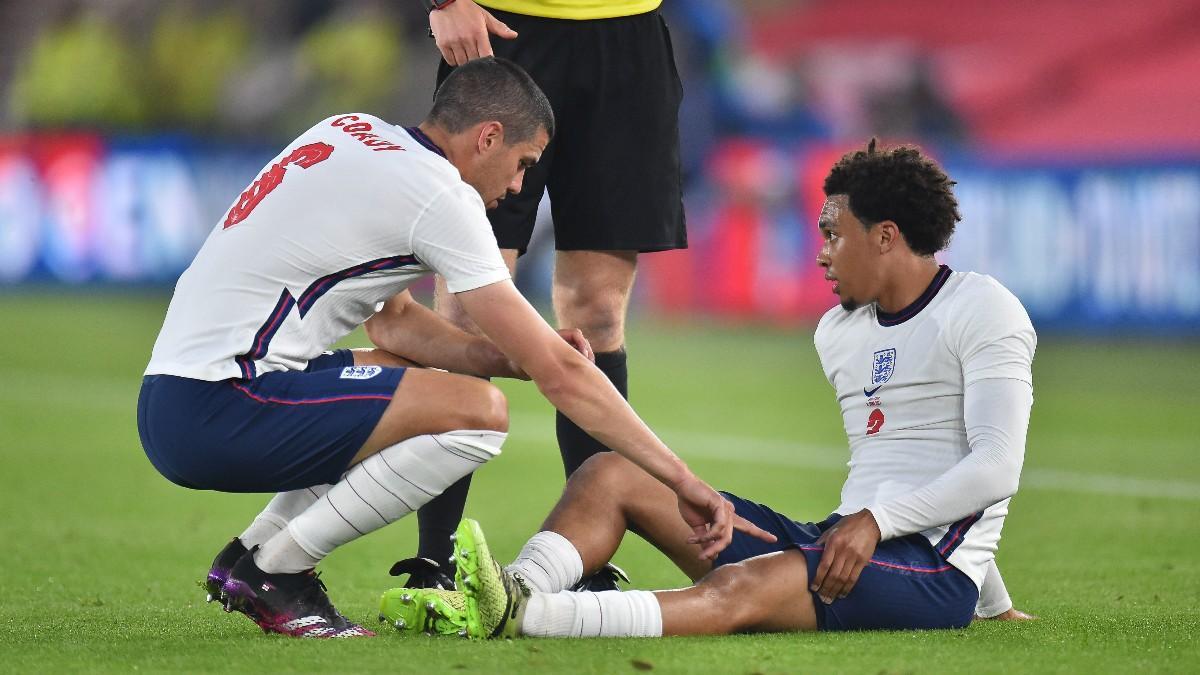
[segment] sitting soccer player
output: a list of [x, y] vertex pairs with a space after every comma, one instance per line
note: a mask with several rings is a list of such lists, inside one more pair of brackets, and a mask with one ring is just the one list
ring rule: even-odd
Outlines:
[[[336, 611], [312, 569], [335, 548], [407, 515], [499, 453], [508, 428], [506, 401], [491, 383], [466, 375], [528, 377], [562, 413], [677, 492], [680, 515], [718, 546], [726, 544], [735, 525], [771, 538], [733, 515], [731, 507], [656, 438], [591, 361], [591, 349], [578, 330], [553, 331], [514, 287], [484, 212], [521, 187], [525, 170], [539, 159], [555, 129], [550, 104], [528, 75], [512, 62], [481, 58], [459, 68], [440, 86], [430, 116], [418, 127], [403, 128], [364, 114], [337, 115], [321, 122], [290, 144], [232, 206], [179, 280], [145, 376], [138, 404], [138, 427], [145, 453], [161, 474], [183, 487], [230, 492], [278, 492], [262, 513], [218, 554], [205, 581], [210, 594], [255, 620], [265, 630], [306, 637], [346, 637], [372, 634]], [[485, 337], [467, 334], [413, 300], [406, 288], [417, 279], [438, 272]], [[324, 352], [363, 323], [377, 350]]]
[[[1018, 486], [1032, 396], [1031, 366], [1037, 338], [1020, 301], [989, 276], [951, 271], [933, 257], [946, 246], [960, 216], [949, 177], [915, 148], [877, 149], [873, 140], [866, 150], [845, 155], [828, 174], [819, 225], [825, 242], [817, 259], [841, 304], [824, 314], [814, 339], [825, 374], [836, 391], [850, 445], [849, 473], [836, 512], [819, 522], [797, 522], [753, 501], [726, 494], [738, 514], [778, 537], [775, 544], [737, 533], [724, 551], [700, 541], [675, 515], [675, 497], [668, 489], [615, 455], [593, 456], [569, 481], [557, 506], [511, 565], [502, 570], [493, 561], [477, 524], [468, 520], [460, 526], [455, 543], [461, 592], [395, 589], [384, 594], [381, 614], [405, 628], [477, 636], [657, 636], [769, 631], [951, 628], [971, 622], [982, 585], [995, 571], [993, 560], [1009, 501]], [[612, 557], [626, 531], [640, 533], [697, 583], [681, 590], [584, 593], [561, 592]]]

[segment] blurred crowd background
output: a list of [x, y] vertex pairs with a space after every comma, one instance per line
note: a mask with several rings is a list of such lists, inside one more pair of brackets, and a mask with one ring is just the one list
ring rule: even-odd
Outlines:
[[[945, 260], [954, 266], [993, 274], [1019, 294], [1040, 326], [1080, 332], [1158, 332], [1200, 334], [1200, 45], [1200, 4], [1192, 0], [1017, 0], [1001, 3], [978, 0], [664, 0], [685, 95], [680, 117], [691, 249], [643, 257], [638, 303], [658, 311], [795, 322], [815, 319], [834, 299], [814, 266], [820, 184], [831, 160], [871, 138], [919, 144], [945, 164], [959, 184], [964, 221]], [[160, 284], [168, 288], [221, 214], [278, 148], [316, 121], [336, 112], [367, 111], [399, 123], [414, 123], [429, 109], [438, 58], [421, 0], [0, 0], [0, 291], [35, 284]], [[542, 236], [522, 272], [521, 285], [536, 298], [546, 293], [547, 240]]]

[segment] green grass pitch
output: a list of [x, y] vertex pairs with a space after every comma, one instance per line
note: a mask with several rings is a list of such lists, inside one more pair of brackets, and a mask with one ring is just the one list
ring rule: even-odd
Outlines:
[[[1200, 344], [1043, 340], [1035, 363], [1036, 397], [1022, 488], [1013, 502], [998, 560], [1019, 606], [1043, 617], [1027, 625], [987, 623], [959, 631], [747, 636], [654, 640], [470, 642], [405, 636], [384, 629], [379, 639], [326, 643], [265, 636], [246, 619], [205, 604], [197, 585], [214, 553], [252, 517], [266, 497], [187, 491], [160, 478], [142, 455], [135, 428], [135, 403], [141, 374], [166, 306], [162, 295], [25, 293], [0, 296], [0, 536], [4, 565], [0, 580], [0, 671], [146, 671], [635, 672], [773, 673], [827, 671], [854, 672], [1200, 671], [1200, 414], [1197, 410]], [[835, 506], [844, 471], [844, 438], [836, 404], [815, 358], [810, 331], [638, 322], [630, 336], [633, 403], [653, 428], [710, 483], [771, 504], [799, 519], [819, 518]], [[562, 485], [550, 409], [529, 383], [505, 383], [514, 422], [504, 454], [477, 474], [467, 513], [481, 520], [499, 557], [510, 558], [547, 512]], [[392, 584], [387, 567], [415, 549], [415, 523], [410, 519], [346, 546], [323, 565], [332, 598], [347, 615], [373, 626], [378, 595]], [[647, 545], [630, 538], [616, 557], [641, 588], [675, 587], [686, 580]]]

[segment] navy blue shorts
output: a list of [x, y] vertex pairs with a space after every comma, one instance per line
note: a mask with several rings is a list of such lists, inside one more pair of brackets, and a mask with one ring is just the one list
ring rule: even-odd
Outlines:
[[251, 379], [234, 379], [212, 382], [167, 375], [144, 376], [138, 404], [138, 428], [146, 455], [162, 476], [183, 487], [231, 492], [278, 492], [337, 482], [382, 417], [406, 369], [373, 366], [355, 367], [351, 350], [338, 350], [313, 359], [305, 371], [273, 371]]
[[[967, 626], [972, 620], [978, 597], [978, 589], [970, 578], [947, 562], [922, 535], [916, 534], [881, 542], [850, 593], [827, 606], [812, 592], [819, 630], [915, 629], [958, 628]], [[735, 531], [732, 543], [715, 560], [714, 567], [737, 562], [757, 556], [793, 548], [799, 549], [806, 558], [810, 580], [815, 577], [823, 549], [815, 540], [843, 516], [835, 514], [818, 523], [798, 523], [765, 506], [722, 492], [734, 506], [737, 514], [776, 536], [778, 541], [772, 544]]]

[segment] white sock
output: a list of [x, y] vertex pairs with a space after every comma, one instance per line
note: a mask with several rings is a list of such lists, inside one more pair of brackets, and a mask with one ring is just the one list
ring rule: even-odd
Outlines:
[[254, 560], [259, 569], [269, 573], [292, 573], [301, 572], [314, 568], [324, 556], [315, 556], [300, 546], [296, 540], [285, 527], [254, 552]]
[[521, 629], [524, 635], [539, 637], [660, 637], [662, 633], [662, 616], [660, 606], [655, 595], [648, 591], [635, 590], [627, 591], [533, 593], [528, 602]]
[[513, 563], [508, 566], [506, 570], [521, 574], [532, 590], [544, 593], [556, 593], [569, 588], [581, 580], [583, 570], [583, 566], [580, 554], [571, 542], [558, 533], [549, 530], [539, 532], [529, 539]]
[[464, 430], [410, 438], [369, 457], [354, 467], [322, 497], [288, 523], [287, 527], [263, 544], [254, 557], [261, 570], [271, 573], [293, 573], [310, 569], [337, 547], [394, 521], [418, 509], [452, 484], [498, 454], [507, 434], [488, 430]]
[[305, 510], [328, 491], [333, 486], [325, 484], [276, 494], [262, 511], [238, 538], [247, 549], [262, 544], [286, 527], [290, 520]]

